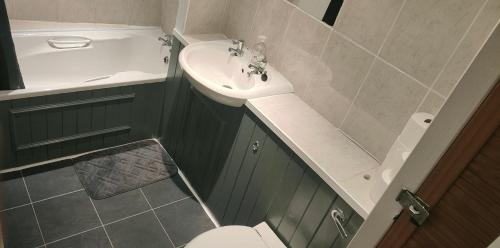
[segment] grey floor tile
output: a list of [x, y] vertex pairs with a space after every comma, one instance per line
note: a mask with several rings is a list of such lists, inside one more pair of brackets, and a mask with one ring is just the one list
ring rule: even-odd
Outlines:
[[100, 222], [87, 194], [83, 190], [75, 193], [70, 194], [44, 201], [39, 202], [34, 204], [35, 209], [41, 228], [43, 234], [47, 243], [99, 226]]
[[111, 246], [103, 228], [99, 228], [65, 239], [47, 245], [47, 248], [107, 248], [111, 247]]
[[32, 201], [36, 201], [78, 190], [83, 188], [73, 168], [69, 162], [64, 161], [40, 167], [29, 169], [23, 172]]
[[174, 176], [174, 177], [160, 181], [142, 188], [144, 193], [153, 207], [157, 207], [163, 205], [185, 198], [192, 195], [190, 191], [179, 175]]
[[27, 247], [32, 248], [38, 246], [43, 245], [43, 240], [36, 221], [31, 205], [28, 205], [3, 212], [3, 222], [4, 244], [6, 248], [12, 247], [16, 247], [22, 248]]
[[105, 224], [114, 221], [148, 210], [150, 208], [140, 190], [134, 190], [111, 197], [106, 199], [100, 200], [93, 200], [97, 210], [102, 220]]
[[20, 172], [14, 172], [1, 175], [0, 184], [0, 194], [2, 198], [0, 206], [0, 210], [2, 210], [18, 206], [29, 203], [29, 198]]
[[134, 248], [138, 247], [145, 248], [172, 248], [172, 246], [160, 224], [157, 220], [152, 211], [146, 213], [108, 225], [107, 224], [106, 229], [113, 245], [118, 248]]
[[199, 203], [195, 199], [189, 198], [160, 208], [155, 211], [157, 215], [176, 246], [182, 245], [190, 241], [198, 235], [208, 230], [215, 228], [213, 223], [206, 214]]

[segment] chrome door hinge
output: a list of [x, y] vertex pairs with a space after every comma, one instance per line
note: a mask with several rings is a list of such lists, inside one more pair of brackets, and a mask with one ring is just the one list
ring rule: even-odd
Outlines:
[[420, 227], [424, 223], [429, 216], [429, 205], [420, 198], [413, 193], [405, 189], [403, 189], [399, 194], [396, 200], [402, 205], [404, 209], [408, 210], [414, 224]]

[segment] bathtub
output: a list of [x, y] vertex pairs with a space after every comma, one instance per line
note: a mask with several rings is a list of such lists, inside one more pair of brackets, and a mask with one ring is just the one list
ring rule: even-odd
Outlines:
[[93, 24], [88, 26], [83, 25], [66, 27], [57, 26], [51, 30], [49, 25], [41, 29], [39, 24], [36, 29], [13, 30], [13, 38], [20, 68], [26, 89], [6, 91], [0, 91], [0, 100], [4, 100], [36, 96], [102, 88], [135, 84], [160, 82], [165, 80], [168, 68], [169, 47], [164, 47], [157, 37], [165, 36], [159, 27], [116, 27], [112, 25], [100, 25]]

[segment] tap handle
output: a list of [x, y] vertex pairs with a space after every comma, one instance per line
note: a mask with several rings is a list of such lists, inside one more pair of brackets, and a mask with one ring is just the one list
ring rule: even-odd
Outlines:
[[233, 41], [232, 39], [232, 43], [235, 45], [237, 45], [243, 43], [245, 42], [242, 40], [241, 40], [234, 39]]
[[244, 42], [245, 44], [244, 40], [232, 40], [233, 45], [237, 45], [238, 46], [238, 50], [242, 50], [244, 46]]

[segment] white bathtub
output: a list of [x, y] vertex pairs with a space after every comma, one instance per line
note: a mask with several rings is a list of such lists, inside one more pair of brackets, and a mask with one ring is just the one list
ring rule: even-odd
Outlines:
[[143, 83], [150, 83], [163, 81], [167, 76], [168, 65], [163, 58], [170, 56], [169, 48], [162, 45], [158, 37], [165, 35], [159, 28], [149, 27], [118, 28], [106, 25], [85, 27], [81, 25], [76, 28], [57, 28], [57, 31], [50, 31], [46, 28], [26, 31], [13, 31], [13, 38], [20, 67], [26, 89], [9, 91], [0, 91], [0, 100], [60, 93], [83, 90]]

